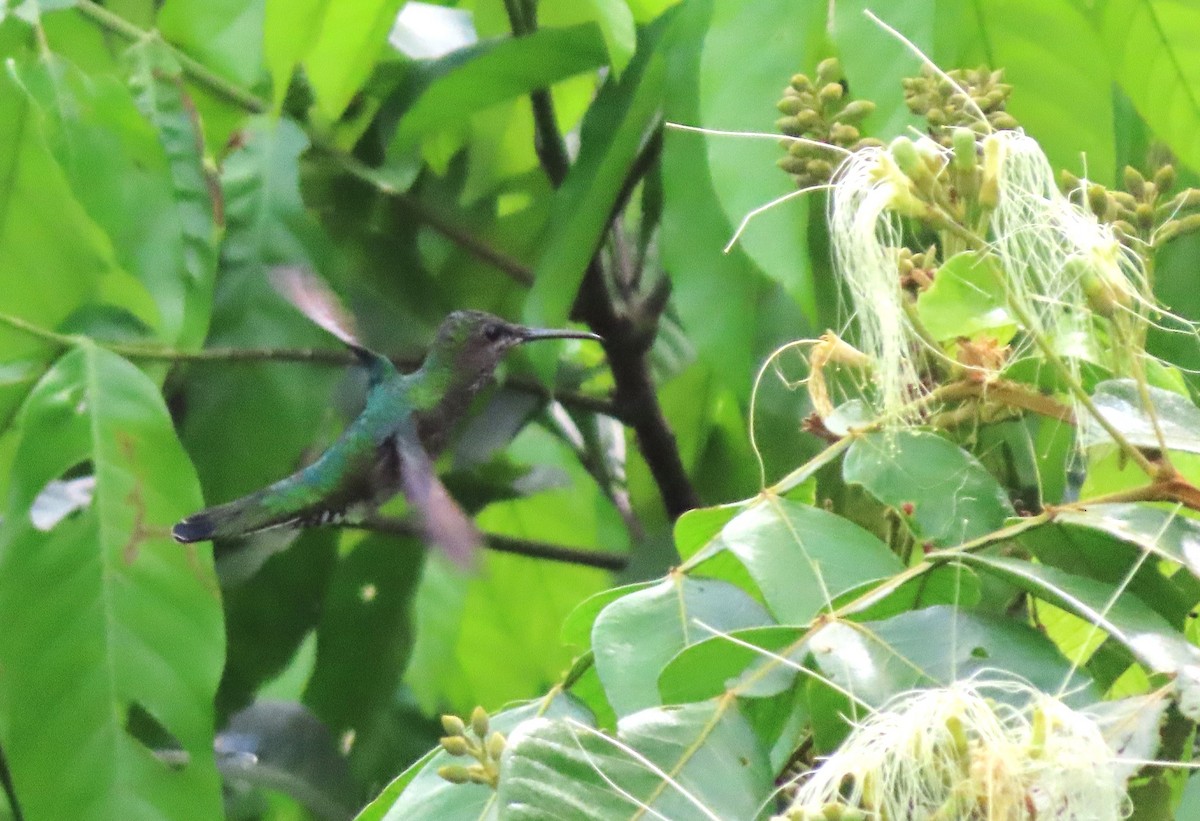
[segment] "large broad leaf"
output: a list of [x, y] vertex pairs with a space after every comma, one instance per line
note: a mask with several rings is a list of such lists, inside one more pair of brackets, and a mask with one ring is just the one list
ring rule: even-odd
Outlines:
[[[87, 343], [64, 357], [31, 393], [22, 413], [22, 440], [0, 531], [0, 620], [11, 627], [0, 632], [0, 701], [6, 708], [3, 743], [24, 808], [30, 818], [127, 819], [211, 819], [220, 813], [220, 790], [213, 759], [213, 696], [224, 656], [219, 596], [208, 553], [174, 544], [167, 528], [201, 502], [196, 478], [174, 434], [167, 411], [153, 383], [127, 361]], [[93, 496], [79, 509], [54, 522], [32, 518], [31, 509], [49, 484], [74, 468], [94, 476]], [[187, 762], [175, 770], [156, 760], [154, 748], [180, 746]]]
[[965, 612], [957, 608], [940, 606], [902, 614], [886, 621], [858, 623], [834, 622], [820, 629], [810, 640], [807, 647], [820, 671], [858, 701], [876, 708], [895, 695], [918, 686], [947, 686], [953, 682], [974, 677], [1017, 677], [1048, 693], [1068, 693], [1077, 704], [1093, 703], [1100, 695], [1085, 677], [1079, 674], [1043, 634], [1011, 619]]
[[916, 538], [936, 546], [949, 546], [989, 533], [999, 528], [1014, 511], [1005, 491], [974, 457], [942, 437], [926, 432], [905, 431], [897, 433], [869, 434], [855, 440], [844, 458], [843, 473], [846, 482], [861, 484], [876, 498], [904, 514], [914, 527]]
[[1200, 169], [1200, 102], [1193, 91], [1200, 85], [1200, 54], [1195, 50], [1192, 35], [1200, 25], [1200, 9], [1189, 3], [1166, 0], [1115, 0], [1104, 5], [1102, 15], [1102, 36], [1110, 62], [1115, 64], [1113, 76], [1157, 136], [1166, 141], [1177, 155], [1193, 169]]
[[[356, 817], [356, 821], [409, 821], [413, 819], [436, 819], [443, 821], [497, 819], [496, 794], [486, 786], [474, 784], [453, 784], [437, 774], [439, 767], [452, 764], [469, 764], [471, 760], [452, 756], [438, 748], [415, 763], [393, 781]], [[520, 706], [492, 716], [489, 722], [490, 729], [509, 736], [525, 723], [548, 719], [570, 720], [588, 728], [592, 717], [571, 697], [558, 693], [541, 701]]]
[[[1186, 396], [1150, 385], [1145, 388], [1153, 407], [1152, 411], [1144, 408], [1139, 388], [1131, 378], [1104, 381], [1097, 385], [1092, 400], [1102, 416], [1120, 432], [1131, 445], [1147, 448], [1161, 448], [1158, 432], [1162, 434], [1168, 450], [1200, 454], [1200, 410]], [[1085, 447], [1112, 444], [1112, 438], [1090, 414], [1081, 417], [1079, 435], [1080, 443]]]
[[1196, 576], [1200, 570], [1200, 523], [1175, 511], [1140, 504], [1115, 504], [1111, 505], [1090, 505], [1085, 509], [1065, 509], [1055, 515], [1054, 522], [1023, 533], [1020, 541], [1043, 562], [1073, 573], [1106, 582], [1126, 584], [1128, 590], [1177, 627], [1185, 625], [1196, 599], [1178, 580], [1195, 581], [1186, 574], [1175, 577], [1163, 574], [1157, 558], [1184, 565]]
[[92, 80], [62, 59], [47, 59], [22, 70], [22, 81], [46, 113], [43, 126], [49, 143], [81, 204], [110, 239], [117, 262], [141, 281], [154, 300], [154, 327], [142, 329], [170, 346], [195, 347], [202, 341], [211, 307], [213, 276], [217, 258], [213, 192], [204, 173], [202, 151], [193, 119], [185, 110], [177, 77], [155, 76], [148, 60], [151, 54], [169, 56], [161, 42], [149, 41], [131, 52], [140, 58], [134, 85], [154, 125], [145, 120], [128, 89], [111, 77]]
[[[69, 182], [46, 144], [40, 123], [41, 114], [27, 93], [7, 72], [0, 72], [0, 312], [16, 315], [39, 326], [54, 329], [85, 303], [100, 301], [128, 305], [132, 284], [118, 266], [109, 239], [72, 193]], [[45, 342], [0, 324], [0, 428], [5, 427], [22, 398], [41, 374], [49, 349]]]
[[843, 595], [870, 582], [889, 577], [903, 570], [900, 560], [876, 537], [846, 519], [824, 510], [777, 497], [764, 497], [725, 525], [720, 538], [721, 544], [745, 566], [775, 617], [780, 623], [803, 624]]
[[762, 816], [774, 779], [766, 754], [745, 718], [732, 701], [715, 700], [696, 704], [644, 710], [620, 720], [615, 739], [576, 721], [541, 719], [525, 722], [510, 736], [502, 761], [502, 775], [498, 797], [502, 821], [551, 821], [568, 818], [584, 821], [612, 821], [643, 818], [754, 819]]
[[1200, 714], [1200, 651], [1164, 619], [1138, 598], [1113, 585], [1064, 572], [1055, 568], [1014, 559], [964, 554], [961, 561], [990, 575], [994, 575], [1040, 598], [1089, 622], [1122, 646], [1151, 671], [1173, 676], [1179, 693], [1180, 710], [1191, 719]]
[[657, 585], [630, 593], [608, 605], [596, 619], [592, 631], [592, 644], [597, 670], [609, 701], [620, 717], [661, 703], [657, 684], [659, 673], [672, 657], [687, 646], [711, 636], [713, 630], [727, 631], [770, 624], [770, 617], [761, 605], [740, 589], [726, 582], [693, 578], [678, 574], [673, 574]]
[[[1005, 81], [1015, 86], [1007, 108], [1044, 149], [1054, 168], [1067, 168], [1102, 184], [1110, 185], [1117, 173], [1113, 132], [1113, 98], [1109, 87], [1114, 51], [1097, 36], [1084, 14], [1071, 3], [1044, 3], [1037, 0], [1000, 0], [978, 6], [979, 32], [990, 68], [1005, 70]], [[1071, 42], [1071, 49], [1062, 48], [1063, 42]]]
[[[761, 0], [749, 15], [742, 0], [716, 0], [702, 46], [698, 83], [700, 120], [683, 123], [715, 129], [776, 134], [777, 102], [793, 73], [812, 70], [822, 45], [827, 6], [821, 3], [798, 4], [791, 0]], [[806, 226], [809, 207], [823, 208], [822, 195], [810, 192], [757, 215], [740, 236], [739, 245], [762, 271], [781, 285], [813, 324], [817, 321], [816, 298], [809, 261]], [[750, 212], [796, 190], [792, 178], [778, 169], [775, 163], [786, 154], [776, 140], [715, 136], [690, 138], [705, 143], [712, 187], [730, 224], [737, 226]], [[747, 44], [754, 44], [754, 59], [747, 61]], [[733, 234], [714, 238], [726, 243]], [[834, 164], [841, 156], [830, 153], [829, 157]], [[786, 27], [777, 25], [782, 18], [790, 22]]]

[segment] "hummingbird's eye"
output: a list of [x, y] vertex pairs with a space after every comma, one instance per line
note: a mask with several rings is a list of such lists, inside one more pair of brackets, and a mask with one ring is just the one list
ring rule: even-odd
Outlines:
[[495, 342], [499, 340], [503, 333], [503, 329], [500, 325], [494, 324], [487, 324], [483, 330], [483, 335], [488, 342]]

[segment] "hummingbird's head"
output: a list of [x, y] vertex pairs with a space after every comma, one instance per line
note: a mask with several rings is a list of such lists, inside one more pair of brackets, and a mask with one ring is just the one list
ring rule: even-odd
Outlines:
[[600, 337], [588, 332], [531, 328], [510, 322], [485, 312], [469, 310], [450, 313], [440, 326], [430, 352], [430, 359], [450, 367], [455, 374], [465, 377], [473, 384], [488, 379], [507, 351], [516, 345], [541, 339], [576, 338], [602, 341]]

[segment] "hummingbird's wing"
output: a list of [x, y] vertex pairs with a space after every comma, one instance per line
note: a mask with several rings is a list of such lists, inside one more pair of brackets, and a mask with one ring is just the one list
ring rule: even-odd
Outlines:
[[476, 554], [482, 543], [481, 537], [473, 522], [454, 500], [437, 476], [431, 460], [420, 444], [414, 426], [409, 435], [396, 435], [393, 439], [397, 452], [401, 489], [410, 505], [416, 511], [427, 539], [438, 546], [456, 564], [466, 569], [474, 568], [477, 560]]
[[352, 348], [361, 348], [353, 318], [346, 310], [337, 296], [323, 280], [307, 269], [294, 266], [278, 266], [270, 270], [268, 277], [274, 289], [313, 322]]

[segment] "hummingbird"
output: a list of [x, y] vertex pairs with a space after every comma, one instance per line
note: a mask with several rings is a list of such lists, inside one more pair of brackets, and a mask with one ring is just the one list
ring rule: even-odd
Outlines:
[[273, 528], [299, 528], [358, 521], [401, 491], [418, 517], [426, 539], [441, 548], [458, 566], [471, 567], [481, 539], [473, 523], [438, 479], [432, 460], [444, 447], [449, 433], [466, 412], [473, 398], [494, 379], [494, 370], [509, 349], [530, 341], [569, 338], [603, 341], [598, 335], [582, 331], [538, 329], [511, 323], [488, 313], [471, 310], [454, 311], [444, 319], [419, 370], [404, 375], [386, 357], [362, 345], [353, 330], [353, 322], [324, 281], [304, 269], [285, 267], [272, 270], [271, 281], [277, 290], [311, 320], [346, 344], [368, 374], [368, 393], [364, 409], [331, 446], [308, 467], [244, 497], [203, 510], [180, 521], [172, 529], [173, 538], [182, 543], [241, 537]]

